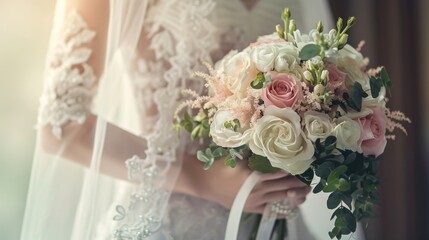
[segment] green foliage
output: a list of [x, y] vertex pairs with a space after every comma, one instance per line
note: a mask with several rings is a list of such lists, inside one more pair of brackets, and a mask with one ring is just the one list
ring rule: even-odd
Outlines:
[[379, 93], [381, 89], [383, 86], [387, 89], [389, 89], [391, 88], [393, 84], [388, 74], [386, 69], [383, 67], [380, 72], [379, 77], [370, 77], [370, 81], [371, 93], [372, 97], [375, 98], [379, 96]]
[[[357, 222], [365, 218], [373, 217], [375, 205], [378, 200], [378, 185], [381, 181], [376, 175], [379, 165], [380, 159], [373, 156], [368, 156], [348, 150], [344, 151], [336, 149], [336, 138], [332, 136], [324, 140], [318, 139], [315, 144], [315, 155], [316, 159], [313, 163], [311, 168], [315, 175], [320, 178], [313, 188], [313, 193], [318, 193], [322, 191], [329, 193], [326, 205], [330, 209], [334, 210], [331, 220], [335, 219], [334, 227], [329, 233], [329, 237], [339, 239], [343, 236], [355, 231]], [[298, 176], [301, 180], [310, 173], [306, 172], [304, 175]], [[309, 181], [302, 181], [308, 183]]]
[[260, 89], [264, 87], [265, 81], [266, 80], [265, 76], [263, 72], [259, 72], [256, 77], [256, 79], [251, 82], [251, 87], [254, 89]]
[[278, 168], [273, 167], [267, 158], [259, 155], [253, 154], [249, 159], [249, 163], [248, 165], [250, 169], [261, 172], [262, 173], [272, 173], [280, 171], [280, 169]]
[[299, 58], [304, 61], [308, 60], [314, 57], [319, 55], [321, 51], [321, 46], [314, 44], [308, 44], [302, 48], [299, 54]]

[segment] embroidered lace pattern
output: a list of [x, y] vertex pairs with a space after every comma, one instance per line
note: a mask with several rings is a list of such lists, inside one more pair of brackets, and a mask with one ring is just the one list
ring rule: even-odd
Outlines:
[[[153, 129], [147, 138], [148, 142], [147, 157], [143, 159], [135, 157], [127, 161], [127, 166], [131, 177], [136, 176], [140, 179], [140, 188], [130, 196], [128, 209], [122, 206], [117, 207], [118, 215], [114, 218], [124, 224], [115, 231], [115, 236], [117, 240], [130, 239], [144, 239], [156, 233], [159, 229], [168, 204], [169, 193], [163, 190], [163, 183], [170, 168], [170, 161], [177, 161], [177, 152], [186, 144], [181, 138], [179, 142], [177, 134], [168, 127], [172, 125], [172, 115], [181, 99], [181, 90], [189, 88], [195, 89], [200, 92], [204, 86], [200, 80], [190, 78], [193, 72], [202, 68], [202, 61], [211, 62], [210, 53], [217, 48], [216, 40], [212, 38], [215, 28], [208, 17], [216, 4], [211, 0], [189, 0], [187, 1], [162, 1], [149, 3], [150, 7], [143, 31], [147, 32], [151, 42], [149, 48], [155, 53], [155, 60], [139, 59], [138, 63], [136, 80], [138, 86], [143, 87], [141, 97], [146, 106], [142, 106], [142, 110], [150, 108], [150, 103], [158, 110], [156, 116]], [[146, 76], [154, 76], [156, 80], [150, 78]]]
[[48, 81], [41, 99], [41, 103], [39, 115], [39, 127], [50, 123], [54, 135], [60, 139], [62, 135], [62, 127], [69, 122], [74, 121], [78, 123], [82, 123], [86, 120], [94, 93], [94, 86], [96, 82], [96, 77], [91, 66], [87, 62], [91, 55], [92, 50], [83, 46], [92, 41], [96, 34], [94, 31], [90, 30], [85, 22], [77, 12], [73, 9], [66, 18], [62, 34], [56, 46], [53, 58], [51, 59], [49, 68], [47, 72]]

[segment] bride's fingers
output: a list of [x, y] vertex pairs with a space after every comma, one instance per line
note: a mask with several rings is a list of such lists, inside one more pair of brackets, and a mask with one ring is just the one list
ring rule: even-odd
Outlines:
[[291, 189], [294, 188], [307, 187], [307, 185], [298, 179], [294, 177], [289, 176], [287, 177], [281, 178], [274, 180], [270, 180], [262, 182], [255, 187], [256, 191], [266, 192], [265, 193], [278, 191]]
[[282, 171], [278, 171], [280, 172], [265, 174], [263, 174], [260, 180], [260, 182], [264, 182], [265, 181], [277, 179], [287, 177], [285, 176], [291, 175], [287, 173]]
[[256, 202], [259, 203], [268, 203], [282, 200], [286, 198], [294, 199], [297, 204], [298, 204], [302, 203], [305, 199], [306, 195], [309, 193], [310, 189], [309, 187], [299, 187], [301, 188], [296, 188], [290, 189], [286, 191], [281, 191], [269, 192], [261, 196]]

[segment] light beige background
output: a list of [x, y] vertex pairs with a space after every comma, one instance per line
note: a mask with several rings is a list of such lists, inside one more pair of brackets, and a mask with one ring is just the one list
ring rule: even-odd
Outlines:
[[48, 42], [49, 33], [51, 26], [54, 4], [54, 0], [0, 0], [0, 112], [0, 235], [0, 239], [9, 240], [19, 239], [20, 228], [23, 214], [35, 140], [35, 133], [34, 126], [36, 122], [38, 99], [41, 92], [44, 58]]

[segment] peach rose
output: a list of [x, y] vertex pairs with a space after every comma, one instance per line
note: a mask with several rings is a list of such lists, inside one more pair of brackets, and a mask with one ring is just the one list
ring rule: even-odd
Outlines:
[[361, 130], [361, 135], [359, 141], [359, 149], [365, 156], [372, 155], [378, 156], [383, 153], [387, 143], [386, 136], [385, 137], [386, 130], [386, 126], [387, 118], [382, 108], [377, 107], [373, 107], [371, 113], [363, 117], [358, 118], [357, 121], [359, 123]]
[[300, 80], [293, 75], [283, 73], [271, 72], [270, 75], [272, 82], [263, 90], [262, 95], [262, 99], [266, 106], [274, 105], [280, 108], [293, 107], [301, 103], [303, 96], [302, 86]]

